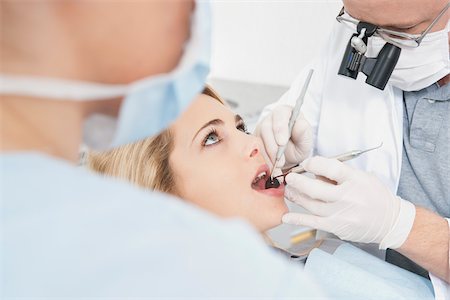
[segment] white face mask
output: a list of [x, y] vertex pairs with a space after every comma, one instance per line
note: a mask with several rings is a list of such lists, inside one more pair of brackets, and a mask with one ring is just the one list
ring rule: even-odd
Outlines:
[[[444, 30], [428, 33], [417, 48], [402, 48], [399, 60], [390, 78], [389, 83], [398, 88], [405, 91], [415, 91], [420, 90], [429, 86], [450, 73], [449, 50], [449, 40], [448, 36], [450, 21]], [[386, 41], [379, 37], [373, 37], [368, 39], [368, 45], [366, 55], [368, 57], [376, 57], [383, 46], [385, 45]]]
[[209, 72], [210, 44], [210, 17], [209, 4], [204, 2], [197, 2], [191, 25], [191, 38], [185, 46], [183, 55], [178, 66], [169, 73], [149, 77], [130, 84], [122, 85], [114, 85], [48, 78], [40, 78], [25, 76], [15, 76], [0, 74], [0, 94], [18, 95], [36, 97], [66, 101], [87, 101], [120, 98], [124, 98], [119, 114], [119, 118], [98, 114], [90, 116], [85, 122], [83, 140], [87, 147], [96, 150], [103, 150], [129, 143], [157, 134], [178, 117], [204, 88], [206, 77]]

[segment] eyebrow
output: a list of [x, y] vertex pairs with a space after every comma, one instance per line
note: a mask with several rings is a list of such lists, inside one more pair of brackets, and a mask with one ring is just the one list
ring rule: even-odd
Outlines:
[[[200, 132], [201, 131], [205, 128], [211, 125], [223, 125], [224, 123], [224, 121], [220, 119], [213, 119], [203, 125], [195, 134], [192, 140], [193, 143], [193, 141]], [[235, 122], [236, 123], [243, 122], [243, 121], [242, 117], [238, 114], [234, 116]]]
[[[400, 24], [391, 23], [373, 24], [375, 25], [382, 28], [395, 31], [407, 30], [415, 27], [423, 23], [424, 22], [415, 21], [415, 22], [412, 26], [411, 23], [406, 23]], [[361, 19], [353, 16], [343, 7], [344, 12], [354, 19], [361, 21]]]
[[213, 119], [206, 123], [197, 131], [192, 140], [193, 141], [199, 133], [201, 131], [205, 128], [211, 125], [223, 125], [224, 123], [224, 121], [220, 119]]
[[380, 26], [382, 28], [395, 31], [399, 31], [411, 29], [418, 26], [419, 25], [423, 23], [421, 22], [417, 23], [412, 24], [414, 25], [408, 24], [395, 24], [387, 23]]
[[243, 118], [238, 114], [236, 114], [235, 117], [235, 121], [236, 123], [243, 122]]

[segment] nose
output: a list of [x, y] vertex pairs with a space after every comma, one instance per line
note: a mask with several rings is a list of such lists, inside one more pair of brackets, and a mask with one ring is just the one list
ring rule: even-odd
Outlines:
[[247, 157], [250, 158], [254, 158], [258, 157], [261, 153], [261, 151], [262, 143], [259, 138], [253, 136], [249, 136], [251, 137], [247, 144], [246, 148], [244, 152]]

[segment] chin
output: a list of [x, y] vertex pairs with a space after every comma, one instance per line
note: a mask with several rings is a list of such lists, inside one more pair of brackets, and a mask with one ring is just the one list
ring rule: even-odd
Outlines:
[[264, 209], [259, 210], [259, 219], [256, 226], [260, 232], [264, 232], [273, 228], [281, 224], [282, 224], [282, 216], [289, 211], [283, 197], [269, 199], [274, 202], [269, 206], [264, 206]]

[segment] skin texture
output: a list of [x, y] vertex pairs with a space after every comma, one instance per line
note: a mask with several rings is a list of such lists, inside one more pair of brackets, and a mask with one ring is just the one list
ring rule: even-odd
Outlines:
[[[221, 103], [206, 95], [201, 95], [189, 108], [171, 127], [174, 138], [174, 148], [170, 158], [170, 164], [175, 175], [175, 182], [177, 190], [181, 197], [203, 208], [223, 217], [240, 217], [246, 219], [262, 232], [280, 224], [282, 215], [287, 212], [282, 190], [278, 195], [269, 195], [252, 189], [251, 184], [257, 174], [258, 170], [265, 162], [261, 152], [263, 148], [262, 141], [258, 138], [246, 133], [241, 123], [236, 123], [235, 114]], [[197, 132], [205, 124], [214, 119], [221, 119], [223, 123], [208, 126]], [[203, 145], [205, 139], [209, 134], [208, 146]], [[212, 128], [216, 130], [216, 134], [210, 132]]]
[[190, 15], [194, 6], [191, 1], [109, 1], [106, 6], [104, 1], [6, 1], [2, 1], [1, 36], [2, 50], [1, 54], [2, 72], [78, 79], [106, 83], [127, 83], [149, 75], [166, 72], [175, 67], [182, 53], [182, 47], [189, 35]]
[[[102, 1], [20, 1], [6, 0], [1, 2], [0, 17], [0, 72], [7, 74], [17, 74], [64, 78], [106, 83], [127, 83], [148, 76], [170, 71], [177, 65], [182, 53], [182, 47], [189, 37], [190, 31], [190, 17], [194, 7], [194, 1], [115, 1], [106, 3]], [[74, 103], [21, 97], [1, 96], [0, 107], [1, 151], [39, 151], [75, 162], [78, 158], [78, 148], [82, 138], [82, 125], [85, 118], [95, 112], [117, 115], [122, 99], [115, 99], [83, 103]]]
[[400, 248], [396, 250], [406, 256], [445, 281], [450, 283], [450, 254], [449, 250], [450, 244], [450, 237], [449, 226], [446, 220], [434, 213], [420, 207], [416, 207], [416, 215], [412, 230], [404, 244]]
[[[354, 18], [377, 25], [384, 28], [411, 34], [422, 34], [427, 28], [438, 15], [448, 2], [448, 0], [369, 0], [365, 1], [357, 0], [343, 0], [344, 6], [347, 12]], [[443, 30], [449, 20], [450, 12], [448, 9], [446, 12], [433, 27], [430, 32]], [[450, 75], [448, 75], [438, 81], [440, 87], [450, 82]]]
[[[353, 17], [360, 20], [375, 24], [381, 27], [413, 34], [419, 34], [423, 32], [449, 1], [445, 0], [367, 0], [363, 1], [357, 0], [343, 0], [344, 6], [347, 12]], [[447, 12], [432, 29], [432, 32], [444, 29], [449, 17], [449, 12]]]

